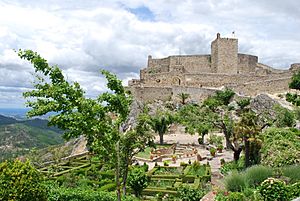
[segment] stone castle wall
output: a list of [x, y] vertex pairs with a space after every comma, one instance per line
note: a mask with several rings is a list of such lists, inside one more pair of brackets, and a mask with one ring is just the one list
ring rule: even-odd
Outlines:
[[247, 95], [251, 96], [260, 93], [271, 93], [282, 92], [288, 90], [288, 84], [294, 72], [300, 69], [300, 63], [292, 64], [290, 70], [279, 70], [263, 64], [258, 63], [258, 57], [253, 55], [243, 54], [238, 53], [238, 40], [234, 38], [221, 38], [219, 33], [216, 38], [211, 44], [211, 55], [186, 55], [170, 56], [166, 58], [158, 59], [153, 59], [151, 55], [148, 58], [148, 63], [147, 68], [140, 70], [140, 79], [134, 79], [129, 82], [129, 87], [136, 98], [144, 101], [157, 99], [168, 100], [171, 98], [176, 98], [177, 94], [182, 92], [190, 94], [193, 100], [199, 100], [208, 96], [223, 87], [228, 87], [233, 89], [242, 95]]
[[258, 61], [258, 57], [256, 56], [244, 54], [238, 54], [238, 68], [237, 70], [238, 74], [247, 74], [251, 72], [255, 72], [255, 70], [257, 66]]

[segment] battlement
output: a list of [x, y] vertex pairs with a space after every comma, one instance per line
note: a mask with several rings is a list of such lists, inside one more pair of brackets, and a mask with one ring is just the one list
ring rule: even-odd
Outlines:
[[278, 70], [264, 64], [258, 63], [258, 57], [254, 55], [244, 54], [238, 52], [238, 38], [222, 38], [218, 32], [216, 39], [211, 42], [211, 54], [207, 55], [175, 55], [164, 58], [153, 58], [149, 54], [147, 67], [140, 71], [140, 79], [129, 81], [129, 87], [139, 96], [141, 100], [157, 99], [168, 99], [175, 96], [181, 90], [196, 94], [190, 94], [195, 100], [205, 96], [221, 87], [231, 87], [241, 94], [248, 95], [254, 95], [260, 92], [269, 92], [282, 91], [288, 89], [288, 83], [293, 73], [300, 69], [300, 63], [296, 63], [292, 64], [289, 70]]

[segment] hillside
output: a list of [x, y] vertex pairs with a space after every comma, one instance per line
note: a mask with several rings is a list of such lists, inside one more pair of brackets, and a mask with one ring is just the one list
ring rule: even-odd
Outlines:
[[54, 127], [47, 127], [47, 120], [36, 119], [24, 121], [18, 121], [12, 118], [0, 115], [0, 161], [13, 157], [27, 153], [33, 148], [43, 148], [47, 147], [51, 145], [55, 145], [63, 143], [62, 135], [62, 131]]

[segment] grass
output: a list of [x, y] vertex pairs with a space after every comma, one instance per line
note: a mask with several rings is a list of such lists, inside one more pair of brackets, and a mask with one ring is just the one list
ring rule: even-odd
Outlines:
[[249, 168], [245, 171], [245, 179], [248, 187], [255, 187], [259, 186], [261, 182], [262, 182], [269, 177], [271, 177], [273, 176], [273, 172], [271, 168], [269, 167], [264, 166], [260, 165], [256, 165]]
[[295, 183], [299, 181], [300, 181], [300, 165], [292, 165], [294, 166], [290, 166], [283, 168], [283, 176], [285, 176], [289, 178], [290, 178], [289, 184], [290, 183]]
[[159, 167], [154, 173], [154, 175], [168, 175], [173, 174], [177, 175], [176, 174], [178, 175], [182, 173], [182, 167], [171, 167], [167, 168], [163, 167]]
[[245, 176], [243, 174], [239, 174], [239, 173], [235, 171], [231, 173], [231, 174], [226, 177], [225, 178], [225, 186], [227, 190], [228, 191], [237, 192], [241, 192], [246, 187]]

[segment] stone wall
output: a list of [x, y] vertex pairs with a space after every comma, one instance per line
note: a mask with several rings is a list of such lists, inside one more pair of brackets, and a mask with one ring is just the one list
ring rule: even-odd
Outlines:
[[255, 72], [255, 69], [257, 65], [258, 61], [258, 57], [256, 56], [244, 54], [238, 54], [238, 68], [237, 72], [240, 74], [247, 74], [251, 72]]
[[171, 56], [170, 59], [170, 70], [174, 69], [174, 66], [180, 65], [184, 67], [184, 72], [187, 73], [197, 73], [201, 72], [204, 73], [208, 73], [212, 72], [211, 69], [211, 59], [210, 55], [192, 55], [188, 56]]
[[178, 99], [177, 95], [181, 93], [185, 93], [190, 94], [190, 98], [189, 100], [197, 101], [198, 102], [201, 100], [203, 100], [208, 97], [215, 93], [218, 89], [202, 88], [190, 87], [186, 87], [178, 86], [176, 87], [172, 87], [172, 90], [173, 94], [172, 99], [174, 100]]
[[289, 90], [288, 85], [291, 80], [291, 77], [284, 77], [286, 78], [282, 78], [270, 80], [256, 81], [243, 84], [245, 85], [241, 85], [234, 87], [232, 89], [241, 95], [255, 96], [255, 95], [263, 93], [277, 93], [284, 92], [288, 90]]
[[135, 98], [136, 99], [139, 101], [145, 102], [150, 101], [150, 102], [156, 100], [161, 100], [165, 101], [170, 100], [173, 94], [172, 92], [172, 88], [164, 87], [131, 87], [127, 89], [129, 89]]

